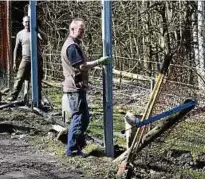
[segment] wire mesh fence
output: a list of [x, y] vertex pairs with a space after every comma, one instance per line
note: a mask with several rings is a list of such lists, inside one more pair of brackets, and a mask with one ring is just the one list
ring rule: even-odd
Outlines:
[[[198, 102], [197, 110], [204, 106], [204, 95], [203, 90], [205, 86], [204, 79], [204, 70], [203, 61], [200, 55], [200, 39], [203, 38], [203, 33], [199, 33], [200, 29], [204, 27], [202, 23], [200, 27], [199, 18], [200, 14], [197, 2], [191, 1], [185, 1], [165, 2], [157, 1], [153, 2], [129, 1], [112, 1], [112, 25], [113, 47], [113, 71], [114, 75], [113, 86], [114, 122], [114, 132], [119, 138], [120, 132], [124, 126], [123, 114], [118, 115], [120, 110], [130, 110], [136, 114], [142, 115], [149, 98], [150, 93], [155, 83], [161, 65], [167, 53], [174, 53], [173, 58], [158, 99], [155, 105], [152, 115], [157, 114], [167, 109], [180, 104], [187, 98], [196, 99]], [[87, 29], [83, 43], [83, 48], [89, 60], [93, 60], [101, 56], [102, 52], [101, 17], [101, 7], [100, 2], [67, 1], [65, 2], [54, 1], [50, 2], [38, 2], [38, 16], [41, 21], [40, 29], [47, 39], [43, 46], [45, 81], [61, 87], [61, 82], [63, 81], [62, 70], [60, 55], [61, 46], [68, 35], [69, 24], [73, 18], [80, 17], [85, 19]], [[90, 83], [89, 98], [93, 123], [91, 122], [90, 130], [94, 130], [100, 125], [101, 130], [99, 136], [102, 136], [103, 121], [102, 78], [101, 68], [96, 68], [90, 72]], [[46, 94], [51, 97], [55, 104], [60, 104], [61, 98], [56, 101], [56, 89], [47, 88]], [[58, 94], [61, 94], [61, 88], [58, 88]]]

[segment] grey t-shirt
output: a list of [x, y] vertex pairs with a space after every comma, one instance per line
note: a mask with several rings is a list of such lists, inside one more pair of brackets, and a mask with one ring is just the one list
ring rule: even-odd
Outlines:
[[30, 57], [30, 32], [29, 32], [24, 29], [19, 32], [18, 33], [16, 39], [16, 45], [17, 45], [21, 44], [22, 46], [22, 57]]

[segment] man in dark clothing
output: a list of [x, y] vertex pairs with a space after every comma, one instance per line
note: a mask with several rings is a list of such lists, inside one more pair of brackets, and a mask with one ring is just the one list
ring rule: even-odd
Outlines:
[[[30, 48], [30, 20], [29, 16], [24, 16], [23, 19], [23, 23], [24, 29], [17, 33], [16, 42], [13, 55], [13, 70], [16, 71], [17, 53], [19, 46], [21, 46], [22, 52], [22, 59], [19, 66], [16, 79], [14, 85], [14, 90], [11, 95], [11, 97], [7, 100], [12, 101], [16, 100], [18, 96], [24, 82], [24, 81], [27, 82], [27, 89], [29, 85], [28, 84], [30, 80], [31, 67]], [[38, 56], [38, 60], [39, 64], [38, 63], [39, 69], [39, 90], [41, 93], [41, 81], [43, 77], [42, 62], [41, 51], [40, 53], [39, 44], [38, 46], [38, 53], [37, 51]], [[41, 99], [41, 96], [39, 92], [39, 99]], [[38, 36], [39, 38], [39, 33]]]
[[85, 24], [83, 19], [74, 19], [71, 23], [69, 29], [70, 33], [62, 48], [61, 55], [62, 64], [64, 77], [63, 88], [63, 100], [64, 106], [66, 106], [68, 110], [66, 111], [70, 114], [71, 122], [70, 128], [68, 134], [68, 139], [66, 152], [67, 156], [71, 156], [78, 155], [84, 157], [86, 156], [82, 151], [83, 144], [85, 143], [85, 138], [84, 134], [89, 124], [89, 114], [87, 101], [86, 96], [86, 91], [88, 87], [88, 70], [98, 65], [106, 65], [111, 62], [109, 57], [102, 57], [97, 60], [88, 62], [85, 55], [82, 50], [81, 45], [81, 41], [84, 35], [85, 28]]

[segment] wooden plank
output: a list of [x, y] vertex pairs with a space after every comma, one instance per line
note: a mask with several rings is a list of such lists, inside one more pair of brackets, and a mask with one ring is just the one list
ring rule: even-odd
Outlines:
[[[118, 75], [120, 77], [126, 77], [132, 79], [138, 80], [149, 81], [154, 79], [155, 81], [155, 78], [154, 77], [150, 77], [143, 75], [131, 73], [129, 72], [121, 71], [114, 69], [113, 70], [113, 74]], [[102, 69], [99, 67], [95, 67], [95, 69], [100, 70]]]
[[12, 102], [4, 104], [0, 106], [0, 110], [8, 107], [14, 107], [23, 105], [25, 103], [22, 101], [12, 101]]

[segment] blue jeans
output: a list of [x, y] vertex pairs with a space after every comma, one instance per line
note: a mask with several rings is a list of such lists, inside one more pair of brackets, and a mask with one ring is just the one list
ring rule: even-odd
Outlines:
[[73, 152], [75, 151], [79, 151], [81, 150], [81, 146], [85, 139], [84, 133], [86, 130], [89, 124], [89, 114], [87, 101], [86, 96], [86, 91], [81, 91], [77, 92], [67, 93], [67, 94], [71, 117], [71, 123], [70, 128], [68, 134], [68, 139], [66, 153], [68, 155]]

